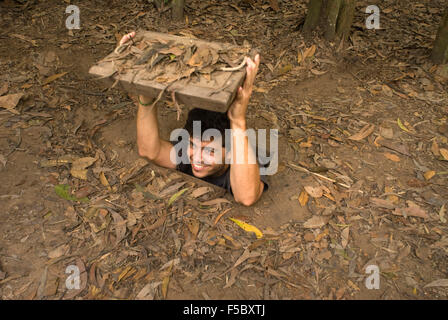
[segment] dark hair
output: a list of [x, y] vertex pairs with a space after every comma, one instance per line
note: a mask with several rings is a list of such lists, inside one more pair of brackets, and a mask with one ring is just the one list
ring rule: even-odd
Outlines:
[[184, 129], [187, 130], [190, 136], [193, 136], [193, 121], [201, 121], [201, 137], [205, 130], [210, 129], [217, 129], [221, 133], [222, 139], [222, 146], [225, 147], [225, 129], [230, 129], [230, 121], [228, 118], [226, 113], [224, 113], [213, 111], [196, 108], [189, 111], [188, 115]]

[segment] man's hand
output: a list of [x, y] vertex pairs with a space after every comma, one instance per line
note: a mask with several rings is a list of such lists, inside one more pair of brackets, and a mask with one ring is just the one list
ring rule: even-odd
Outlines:
[[227, 112], [230, 121], [234, 124], [238, 126], [245, 126], [246, 117], [246, 113], [248, 105], [252, 92], [253, 88], [253, 84], [257, 73], [260, 61], [260, 57], [258, 53], [253, 60], [247, 57], [246, 77], [243, 86], [238, 88], [237, 96]]
[[[136, 34], [136, 32], [132, 32], [127, 34], [122, 37], [119, 43], [120, 46], [124, 44], [134, 38]], [[140, 95], [137, 102], [141, 103], [146, 104], [150, 103], [152, 100], [151, 98], [141, 95]]]

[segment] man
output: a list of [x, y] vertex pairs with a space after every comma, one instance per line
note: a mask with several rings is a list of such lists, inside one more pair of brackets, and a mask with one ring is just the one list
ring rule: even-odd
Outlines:
[[[152, 99], [144, 96], [138, 96], [137, 131], [137, 142], [139, 155], [147, 158], [159, 166], [179, 170], [224, 188], [231, 192], [237, 202], [246, 206], [251, 206], [260, 198], [267, 185], [261, 178], [254, 151], [245, 134], [246, 128], [246, 113], [254, 82], [261, 58], [257, 54], [254, 60], [247, 58], [246, 77], [244, 84], [238, 90], [237, 96], [226, 114], [222, 113], [196, 109], [190, 110], [185, 128], [189, 132], [190, 144], [187, 151], [188, 164], [179, 164], [170, 156], [174, 147], [171, 142], [161, 139], [159, 135], [157, 115], [157, 107], [152, 105]], [[231, 138], [233, 142], [232, 150], [226, 149], [223, 145], [223, 138], [220, 146], [218, 140], [204, 141], [193, 135], [193, 128], [195, 121], [200, 121], [201, 128], [200, 137], [205, 130], [213, 128], [221, 132], [221, 137], [225, 137], [225, 129], [231, 129]], [[135, 37], [135, 31], [124, 36], [120, 42], [120, 45]], [[237, 155], [237, 151], [243, 151], [243, 157]], [[219, 150], [220, 147], [222, 151], [217, 154], [212, 150]]]

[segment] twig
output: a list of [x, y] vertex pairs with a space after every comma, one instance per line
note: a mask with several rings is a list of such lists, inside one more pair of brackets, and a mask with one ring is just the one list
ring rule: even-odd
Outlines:
[[175, 98], [175, 91], [173, 90], [171, 94], [171, 95], [173, 102], [173, 103], [177, 110], [177, 121], [181, 120], [180, 119], [180, 115], [182, 111]]
[[[311, 174], [316, 176], [327, 181], [334, 183], [348, 189], [352, 188], [350, 186], [342, 183], [340, 183], [335, 180], [314, 172], [310, 171], [307, 169], [298, 165], [296, 165], [290, 162], [288, 162], [287, 165], [288, 166], [294, 169], [299, 170], [303, 172]], [[360, 190], [352, 190], [363, 194], [364, 192]]]
[[245, 66], [247, 61], [247, 57], [244, 57], [244, 58], [241, 64], [237, 66], [232, 68], [233, 67], [223, 67], [219, 69], [222, 71], [231, 72], [236, 71], [241, 69]]

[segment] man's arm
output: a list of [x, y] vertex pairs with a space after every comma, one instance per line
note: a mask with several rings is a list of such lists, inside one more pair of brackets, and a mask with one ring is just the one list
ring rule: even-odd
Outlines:
[[[161, 139], [159, 135], [159, 129], [157, 115], [157, 105], [151, 105], [150, 107], [144, 106], [151, 103], [150, 99], [144, 96], [138, 96], [137, 131], [137, 143], [139, 155], [147, 158], [156, 164], [163, 167], [175, 169], [176, 165], [170, 160], [170, 152], [173, 145], [169, 142]], [[122, 45], [135, 37], [136, 33], [132, 32], [127, 34], [120, 40], [119, 45]]]
[[[255, 61], [247, 58], [246, 78], [243, 86], [238, 89], [237, 97], [229, 109], [228, 114], [232, 131], [233, 149], [232, 162], [230, 166], [230, 181], [233, 194], [236, 201], [244, 205], [249, 206], [255, 203], [261, 197], [264, 188], [264, 184], [260, 179], [259, 168], [254, 151], [249, 143], [248, 138], [245, 134], [247, 128], [246, 123], [246, 112], [251, 94], [252, 94], [253, 85], [260, 61], [260, 56], [256, 54]], [[244, 156], [240, 164], [238, 160], [237, 151], [242, 152], [239, 150], [244, 150], [243, 154]]]
[[169, 142], [160, 138], [159, 133], [159, 129], [157, 115], [157, 106], [150, 107], [146, 107], [140, 104], [140, 100], [144, 104], [150, 103], [149, 99], [140, 95], [138, 104], [137, 123], [137, 143], [139, 155], [147, 158], [156, 164], [163, 167], [174, 169], [177, 166], [171, 161], [170, 156], [171, 149], [174, 146]]

